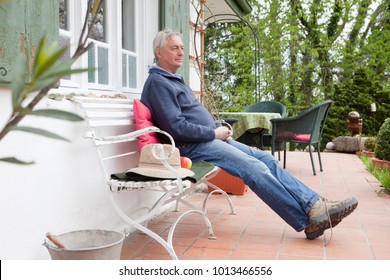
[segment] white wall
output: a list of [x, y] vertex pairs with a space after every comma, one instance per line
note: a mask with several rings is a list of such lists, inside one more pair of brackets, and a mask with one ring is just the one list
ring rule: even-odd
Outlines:
[[[0, 162], [0, 259], [50, 259], [49, 253], [42, 244], [46, 233], [50, 231], [54, 234], [59, 234], [71, 231], [85, 229], [107, 229], [122, 230], [124, 225], [113, 209], [110, 203], [110, 194], [104, 180], [96, 150], [92, 143], [83, 137], [87, 127], [85, 122], [74, 123], [43, 118], [26, 117], [20, 125], [37, 126], [57, 133], [71, 140], [71, 143], [46, 138], [28, 133], [18, 132], [12, 132], [0, 141], [0, 158], [14, 156], [23, 160], [34, 160], [36, 164], [24, 166]], [[155, 0], [138, 1], [139, 6], [143, 12], [137, 22], [137, 28], [142, 39], [139, 43], [143, 50], [140, 54], [140, 76], [144, 81], [147, 77], [148, 68], [153, 62], [152, 41], [158, 30], [158, 7]], [[11, 94], [9, 88], [0, 88], [0, 129], [4, 126], [11, 113]], [[57, 108], [80, 113], [76, 108], [75, 103], [65, 100], [59, 102], [45, 98], [38, 106], [42, 108]], [[129, 205], [139, 205], [140, 201], [147, 203], [155, 198], [149, 194], [132, 193], [120, 194]], [[54, 91], [58, 93], [81, 92], [87, 93], [92, 91], [85, 87], [85, 78], [76, 77], [78, 87], [60, 87]], [[191, 84], [196, 89], [199, 85], [199, 78], [192, 72]], [[139, 97], [143, 82], [136, 92], [127, 93], [128, 96]], [[112, 93], [117, 93], [121, 85], [117, 85]], [[79, 62], [80, 66], [86, 63], [85, 57]]]
[[[122, 230], [125, 226], [112, 207], [110, 201], [110, 193], [106, 185], [95, 148], [91, 142], [83, 137], [87, 127], [86, 122], [74, 123], [50, 119], [27, 117], [20, 124], [41, 127], [57, 133], [71, 140], [71, 143], [46, 138], [27, 133], [13, 132], [0, 141], [0, 158], [14, 156], [23, 160], [35, 160], [35, 165], [23, 166], [0, 162], [0, 259], [51, 259], [47, 250], [43, 245], [45, 234], [49, 231], [55, 234], [84, 229], [105, 229]], [[140, 57], [140, 75], [142, 82], [137, 92], [127, 94], [136, 98], [142, 89], [143, 80], [147, 77], [148, 68], [153, 62], [152, 41], [158, 30], [158, 6], [156, 0], [138, 1], [143, 14], [138, 19], [139, 34], [142, 39], [140, 46], [142, 50]], [[11, 113], [11, 94], [8, 88], [0, 88], [0, 130], [4, 126]], [[64, 100], [59, 102], [54, 100], [44, 99], [38, 106], [45, 108], [57, 108], [80, 113], [73, 102]], [[141, 201], [153, 200], [153, 196], [134, 193], [120, 194], [129, 205], [137, 205]], [[80, 88], [59, 88], [54, 91], [58, 93], [81, 92], [96, 92], [85, 88], [85, 84], [79, 82]], [[120, 85], [116, 85], [113, 94], [119, 91]], [[76, 77], [76, 81], [83, 81], [87, 79]], [[86, 56], [78, 64], [86, 63]], [[142, 24], [144, 19], [149, 24]]]
[[[86, 127], [85, 122], [79, 123], [73, 123], [61, 121], [30, 117], [25, 119], [21, 124], [41, 127], [60, 134], [70, 139], [71, 143], [49, 139], [31, 134], [19, 132], [13, 132], [7, 135], [0, 143], [0, 157], [15, 156], [21, 159], [36, 161], [34, 165], [23, 166], [0, 162], [0, 203], [1, 207], [0, 216], [1, 225], [0, 236], [0, 259], [49, 259], [49, 254], [42, 245], [46, 232], [50, 231], [57, 234], [75, 230], [95, 228], [104, 229], [114, 229], [118, 228], [119, 219], [112, 209], [109, 200], [109, 191], [105, 184], [97, 157], [96, 151], [91, 142], [83, 138]], [[10, 104], [10, 94], [0, 90], [0, 105]], [[70, 110], [74, 109], [74, 104], [68, 101], [62, 101], [60, 106]], [[39, 105], [43, 107], [52, 106], [56, 101], [46, 100]], [[5, 119], [2, 109], [1, 120]]]

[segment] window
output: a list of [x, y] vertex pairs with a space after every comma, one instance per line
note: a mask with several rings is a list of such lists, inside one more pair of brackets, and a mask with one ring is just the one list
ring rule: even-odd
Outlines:
[[[109, 85], [110, 80], [109, 73], [109, 55], [110, 47], [108, 43], [108, 29], [106, 24], [107, 20], [107, 6], [106, 1], [104, 1], [100, 10], [98, 11], [96, 23], [93, 25], [89, 37], [94, 44], [88, 51], [88, 67], [96, 69], [95, 71], [88, 71], [88, 82], [94, 84]], [[90, 14], [89, 21], [90, 22], [92, 21], [92, 17]]]
[[[120, 92], [132, 94], [139, 94], [143, 81], [148, 74], [148, 66], [153, 64], [153, 53], [150, 47], [144, 48], [145, 44], [150, 45], [158, 29], [159, 16], [159, 1], [153, 0], [112, 0], [103, 2], [102, 7], [97, 16], [97, 22], [92, 28], [88, 40], [94, 44], [88, 51], [75, 62], [74, 68], [91, 68], [95, 70], [62, 78], [58, 92], [79, 91], [84, 92], [89, 91]], [[59, 21], [60, 47], [71, 46], [70, 50], [63, 58], [69, 58], [75, 50], [84, 21], [88, 0], [58, 0], [59, 6]], [[90, 23], [93, 18], [89, 18]]]
[[69, 5], [68, 0], [59, 0], [59, 25], [60, 29], [65, 30], [69, 30], [69, 20], [68, 15], [69, 11], [68, 9]]
[[[105, 5], [104, 1], [100, 10], [97, 14], [96, 17], [95, 23], [92, 27], [92, 29], [89, 35], [89, 38], [102, 42], [107, 42], [106, 37], [106, 26]], [[92, 21], [92, 14], [89, 14], [88, 23], [90, 24]]]
[[136, 6], [135, 0], [122, 0], [122, 65], [122, 86], [125, 88], [137, 88], [137, 60], [136, 37]]
[[[59, 46], [63, 48], [64, 47], [69, 47], [71, 43], [71, 36], [69, 24], [69, 0], [60, 0], [59, 3], [59, 25], [60, 29], [59, 36]], [[71, 54], [70, 53], [70, 47], [67, 52], [63, 55], [63, 59], [69, 59]], [[62, 78], [69, 81], [71, 78], [70, 76], [66, 76]]]

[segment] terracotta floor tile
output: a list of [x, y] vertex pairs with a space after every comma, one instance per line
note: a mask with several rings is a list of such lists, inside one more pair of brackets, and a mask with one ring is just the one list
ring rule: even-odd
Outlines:
[[251, 243], [241, 242], [236, 246], [236, 250], [245, 251], [249, 253], [267, 253], [276, 254], [279, 252], [280, 244], [276, 242], [272, 243]]
[[329, 240], [331, 237], [331, 243], [337, 243], [350, 244], [363, 243], [367, 242], [367, 235], [365, 231], [361, 229], [356, 229], [341, 227], [341, 224], [340, 227], [337, 227], [333, 229], [333, 233], [330, 232], [330, 230], [327, 230], [327, 236]]
[[[333, 231], [327, 229], [324, 235], [315, 240], [306, 240], [304, 232], [297, 232], [289, 226], [249, 189], [244, 195], [230, 195], [237, 215], [229, 215], [230, 209], [225, 197], [221, 195], [211, 195], [207, 204], [207, 214], [212, 224], [217, 240], [208, 240], [208, 230], [201, 215], [191, 213], [184, 217], [176, 227], [173, 242], [176, 253], [181, 260], [340, 260], [390, 260], [390, 195], [378, 195], [376, 191], [380, 190], [377, 180], [369, 173], [356, 155], [336, 153], [321, 153], [324, 171], [320, 173], [316, 156], [317, 176], [313, 176], [309, 155], [304, 152], [287, 152], [287, 170], [320, 194], [332, 200], [343, 199], [349, 196], [354, 196], [359, 200], [359, 205], [355, 212], [341, 222]], [[156, 241], [144, 234], [134, 233], [127, 238], [124, 244], [122, 252], [122, 259], [155, 260], [170, 260], [170, 256], [163, 247]], [[179, 212], [168, 212], [150, 223], [149, 227], [157, 232], [165, 239], [168, 235], [169, 229], [173, 221], [189, 208], [184, 205], [180, 205]], [[206, 193], [200, 192], [192, 195], [187, 198], [194, 204], [201, 208]]]
[[369, 244], [365, 243], [359, 243], [353, 243], [345, 244], [339, 243], [332, 243], [326, 247], [326, 259], [333, 259], [354, 260], [369, 260], [375, 258]]
[[380, 245], [385, 245], [390, 244], [390, 234], [389, 230], [383, 230], [367, 229], [367, 231], [368, 239], [371, 244]]
[[[324, 236], [321, 236], [321, 237], [314, 240], [310, 240], [306, 239], [305, 234], [300, 234], [302, 235], [293, 235], [295, 236], [289, 235], [284, 235], [281, 241], [280, 240], [281, 245], [286, 246], [292, 246], [311, 247], [319, 247], [323, 248], [325, 243]], [[327, 234], [324, 235], [327, 236]]]
[[304, 256], [300, 254], [299, 255], [285, 254], [279, 254], [277, 258], [277, 260], [323, 260], [323, 258], [317, 257], [308, 256]]
[[324, 248], [319, 246], [310, 246], [304, 245], [302, 246], [288, 245], [284, 245], [280, 246], [279, 254], [282, 255], [300, 256], [304, 258], [323, 259], [324, 257]]
[[192, 247], [197, 248], [210, 248], [214, 249], [231, 250], [234, 248], [237, 242], [237, 240], [234, 241], [233, 239], [229, 240], [230, 239], [223, 239], [219, 238], [215, 240], [205, 239], [207, 238], [203, 238], [195, 241]]
[[380, 260], [390, 260], [390, 246], [389, 244], [381, 245], [377, 245], [373, 244], [372, 247], [373, 252], [375, 257], [375, 259]]

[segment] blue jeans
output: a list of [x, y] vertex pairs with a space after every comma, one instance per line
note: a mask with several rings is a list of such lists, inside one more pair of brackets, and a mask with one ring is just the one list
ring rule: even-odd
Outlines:
[[285, 221], [297, 231], [303, 231], [308, 225], [308, 212], [313, 204], [319, 197], [319, 195], [279, 166], [278, 161], [270, 154], [261, 150], [254, 149], [242, 143], [232, 140], [226, 142], [216, 139], [210, 142], [186, 144], [179, 147], [182, 156], [190, 157], [193, 162], [202, 161], [212, 162], [234, 176], [240, 177], [246, 185]]

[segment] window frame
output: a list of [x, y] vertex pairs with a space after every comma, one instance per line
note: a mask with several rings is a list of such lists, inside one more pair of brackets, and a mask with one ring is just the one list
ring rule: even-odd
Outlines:
[[[106, 33], [106, 43], [99, 42], [92, 39], [87, 40], [93, 42], [98, 46], [102, 46], [108, 49], [109, 73], [108, 84], [99, 84], [97, 80], [92, 83], [88, 81], [88, 73], [72, 75], [70, 79], [61, 79], [60, 86], [56, 91], [59, 92], [86, 92], [90, 90], [96, 92], [105, 92], [135, 94], [139, 94], [142, 90], [143, 83], [148, 73], [148, 68], [153, 64], [154, 56], [151, 48], [144, 47], [151, 45], [154, 36], [157, 32], [159, 27], [159, 8], [158, 1], [152, 0], [135, 0], [135, 35], [136, 41], [135, 48], [135, 52], [126, 51], [126, 55], [135, 57], [136, 61], [135, 74], [136, 87], [130, 87], [127, 79], [127, 85], [123, 86], [122, 69], [122, 54], [125, 49], [122, 48], [122, 15], [121, 0], [111, 0], [106, 3], [105, 21], [108, 22]], [[68, 0], [68, 17], [69, 31], [60, 29], [58, 34], [70, 37], [71, 47], [69, 48], [73, 54], [77, 45], [85, 15], [87, 6], [87, 0]], [[86, 53], [75, 62], [73, 68], [88, 68], [88, 54]]]
[[[74, 34], [75, 25], [74, 18], [75, 20], [75, 15], [72, 11], [76, 10], [75, 9], [74, 0], [64, 0], [67, 1], [67, 7], [68, 9], [67, 14], [68, 26], [68, 30], [65, 30], [60, 28], [59, 31], [59, 37], [64, 36], [68, 37], [70, 40], [70, 45], [69, 49], [71, 54], [73, 54], [75, 50], [75, 39], [76, 41]], [[70, 79], [61, 79], [60, 82], [60, 87], [73, 88], [77, 88], [81, 86], [79, 82], [75, 81], [74, 77], [71, 76]]]
[[[120, 52], [121, 60], [121, 70], [124, 68], [126, 69], [126, 75], [121, 71], [122, 80], [121, 86], [124, 91], [133, 91], [139, 88], [139, 81], [138, 77], [139, 69], [139, 54], [141, 49], [139, 47], [139, 40], [140, 40], [138, 31], [139, 27], [139, 19], [137, 11], [139, 10], [139, 1], [133, 0], [121, 0], [121, 4], [124, 1], [134, 1], [134, 18], [135, 18], [133, 22], [135, 26], [134, 29], [134, 37], [135, 39], [134, 50], [128, 50], [123, 47], [123, 27], [122, 23], [123, 23], [122, 15], [123, 17], [122, 4], [120, 13], [121, 17], [121, 37], [120, 44], [121, 48]], [[135, 78], [135, 82], [136, 86], [132, 88], [130, 84], [129, 67], [130, 64], [129, 61], [130, 56], [131, 57], [135, 58], [135, 64], [136, 62], [135, 71], [136, 75]], [[123, 61], [124, 54], [126, 57], [126, 62]], [[124, 86], [124, 75], [126, 80], [126, 84]], [[128, 67], [124, 67], [124, 62], [126, 65]]]

